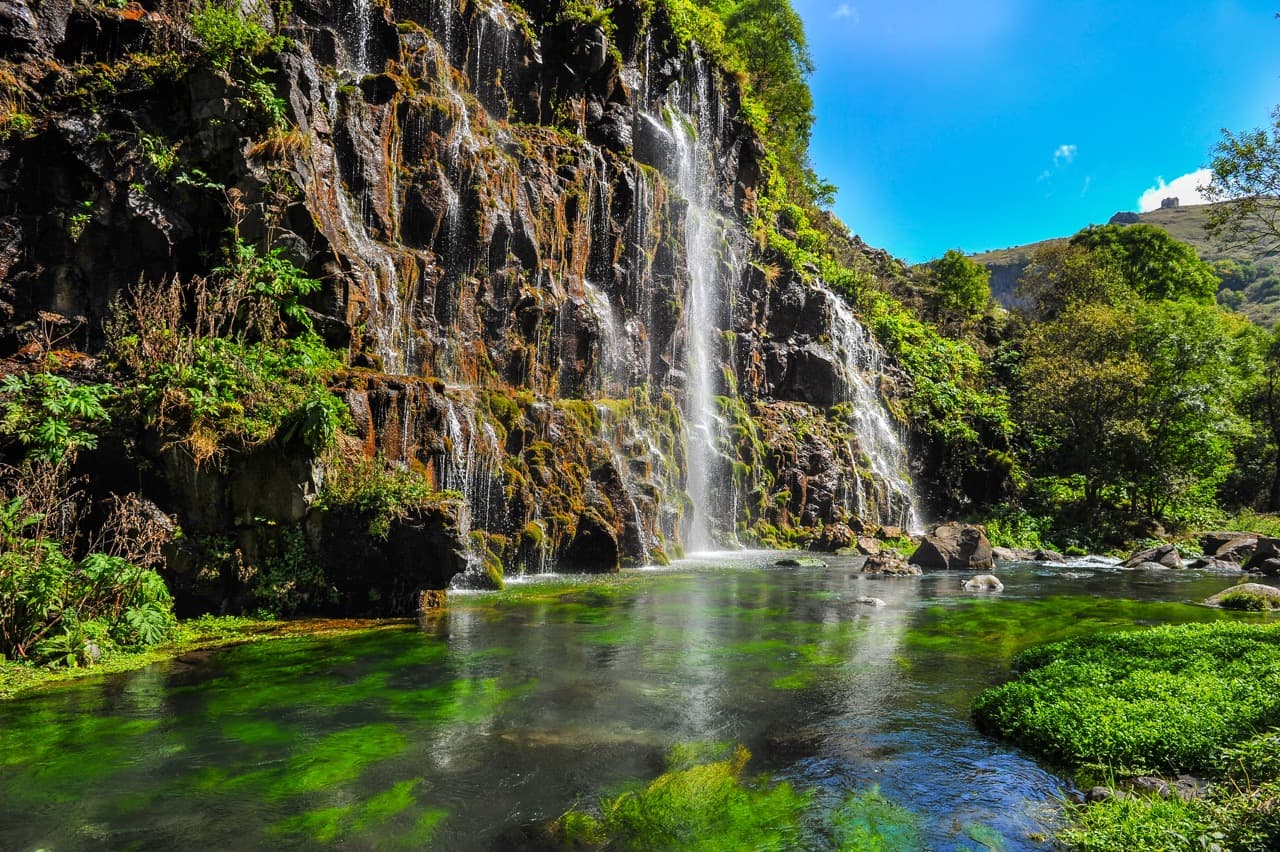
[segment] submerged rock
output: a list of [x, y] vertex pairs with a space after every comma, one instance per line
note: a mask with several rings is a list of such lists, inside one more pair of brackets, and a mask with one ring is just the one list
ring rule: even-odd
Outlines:
[[821, 559], [810, 557], [789, 557], [777, 560], [773, 563], [775, 567], [806, 568], [823, 568], [827, 567], [827, 563]]
[[993, 559], [1004, 561], [1053, 562], [1063, 562], [1066, 558], [1060, 553], [1046, 549], [1035, 549], [992, 547]]
[[968, 524], [951, 523], [941, 525], [931, 534], [924, 536], [915, 552], [908, 561], [912, 564], [928, 568], [960, 570], [969, 569], [994, 568], [992, 549], [981, 527]]
[[882, 607], [886, 606], [886, 602], [879, 598], [868, 596], [860, 596], [854, 601], [858, 604], [874, 607]]
[[964, 589], [970, 591], [1004, 591], [1004, 585], [996, 576], [989, 574], [985, 574], [972, 577], [963, 584]]
[[919, 567], [909, 563], [898, 554], [887, 552], [876, 555], [869, 556], [863, 566], [862, 572], [868, 574], [875, 574], [897, 576], [917, 576], [923, 573]]

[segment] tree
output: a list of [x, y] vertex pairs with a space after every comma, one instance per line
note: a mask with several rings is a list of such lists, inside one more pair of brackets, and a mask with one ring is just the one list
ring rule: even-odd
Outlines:
[[1084, 246], [1060, 241], [1047, 244], [1036, 251], [1018, 282], [1017, 292], [1020, 297], [1031, 301], [1035, 315], [1045, 320], [1053, 320], [1071, 305], [1082, 303], [1113, 304], [1125, 295], [1126, 287], [1123, 276], [1114, 257], [1103, 253], [1096, 253]]
[[1036, 461], [1058, 473], [1083, 475], [1086, 503], [1096, 505], [1107, 487], [1118, 483], [1122, 452], [1129, 442], [1125, 436], [1140, 430], [1132, 404], [1149, 378], [1148, 368], [1134, 350], [1136, 324], [1131, 312], [1096, 302], [1079, 301], [1067, 305], [1053, 320], [1033, 326], [1023, 341], [1024, 361], [1021, 370], [1022, 385], [1016, 410], [1025, 428], [1035, 434], [1043, 457]]
[[1145, 224], [1091, 226], [1072, 237], [1071, 243], [1096, 253], [1101, 252], [1113, 258], [1126, 283], [1144, 299], [1152, 300], [1188, 298], [1203, 304], [1212, 304], [1220, 282], [1212, 268], [1199, 258], [1193, 247], [1177, 240], [1162, 228]]
[[970, 319], [980, 315], [985, 309], [991, 297], [989, 282], [991, 273], [983, 266], [970, 259], [957, 249], [952, 249], [930, 264], [930, 272], [935, 288], [935, 312], [942, 317], [952, 316], [962, 319]]
[[1268, 249], [1280, 247], [1280, 106], [1272, 112], [1271, 128], [1258, 128], [1234, 134], [1223, 128], [1222, 139], [1213, 150], [1210, 183], [1200, 189], [1210, 201], [1221, 202], [1211, 213], [1206, 228], [1210, 235], [1225, 247], [1246, 246]]

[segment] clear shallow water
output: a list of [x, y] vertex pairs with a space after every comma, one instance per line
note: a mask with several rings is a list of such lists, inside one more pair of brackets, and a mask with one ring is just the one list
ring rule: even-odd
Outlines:
[[[509, 848], [509, 831], [645, 783], [664, 771], [664, 757], [679, 742], [743, 742], [755, 755], [749, 770], [769, 772], [832, 801], [872, 785], [923, 817], [927, 849], [985, 848], [982, 839], [1008, 850], [1049, 848], [1038, 836], [1050, 831], [1064, 782], [1016, 751], [974, 732], [967, 709], [980, 690], [1007, 678], [1010, 656], [1030, 644], [1113, 627], [1220, 619], [1225, 614], [1188, 604], [1233, 584], [1234, 578], [1190, 572], [1121, 572], [1105, 566], [1005, 566], [1003, 594], [964, 593], [959, 572], [879, 579], [856, 573], [859, 560], [832, 558], [828, 569], [771, 569], [776, 554], [715, 555], [602, 579], [565, 577], [520, 583], [502, 594], [454, 595], [448, 610], [414, 627], [244, 646], [0, 704], [0, 849], [257, 847], [339, 845], [351, 848]], [[857, 602], [863, 595], [882, 599], [883, 608]]]

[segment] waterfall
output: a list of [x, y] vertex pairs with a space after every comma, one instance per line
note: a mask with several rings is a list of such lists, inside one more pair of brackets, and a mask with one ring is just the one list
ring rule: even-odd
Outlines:
[[[869, 331], [858, 320], [843, 299], [824, 287], [820, 287], [831, 307], [831, 341], [840, 365], [839, 400], [851, 403], [852, 413], [850, 424], [856, 434], [859, 447], [866, 457], [871, 472], [884, 489], [883, 502], [879, 501], [877, 522], [896, 525], [913, 532], [923, 531], [923, 524], [916, 497], [908, 472], [908, 458], [897, 427], [876, 390], [876, 382], [883, 373], [883, 352]], [[865, 513], [868, 501], [859, 478], [855, 495], [856, 505], [849, 507], [859, 514]]]
[[475, 412], [475, 400], [468, 400], [463, 407], [464, 418], [459, 417], [459, 405], [450, 399], [445, 415], [446, 452], [440, 481], [445, 488], [461, 493], [464, 499], [458, 522], [459, 536], [465, 548], [468, 567], [451, 581], [450, 587], [457, 589], [487, 587], [482, 555], [477, 553], [470, 532], [474, 528], [492, 531], [500, 520], [502, 489], [500, 462], [502, 455], [501, 443], [491, 425]]
[[584, 305], [593, 317], [598, 336], [595, 351], [594, 372], [599, 396], [618, 396], [627, 383], [628, 339], [612, 302], [602, 290], [590, 281], [582, 280]]
[[354, 42], [354, 70], [361, 75], [371, 74], [375, 70], [371, 67], [368, 46], [372, 37], [374, 18], [374, 6], [372, 0], [354, 0], [352, 12], [354, 18], [351, 36]]
[[725, 425], [717, 409], [716, 392], [719, 382], [721, 335], [729, 326], [739, 263], [733, 252], [731, 225], [713, 209], [715, 193], [715, 156], [707, 141], [716, 139], [721, 117], [713, 80], [702, 61], [695, 59], [687, 106], [693, 117], [669, 109], [667, 128], [675, 144], [677, 191], [686, 202], [685, 237], [686, 268], [689, 278], [684, 313], [685, 422], [687, 433], [687, 491], [692, 505], [686, 547], [691, 551], [714, 549], [715, 545], [732, 543], [734, 538], [731, 461], [723, 452]]

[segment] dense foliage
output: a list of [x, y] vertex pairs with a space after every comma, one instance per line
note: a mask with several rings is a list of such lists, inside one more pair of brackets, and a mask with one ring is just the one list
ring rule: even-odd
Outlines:
[[106, 511], [106, 519], [95, 536], [82, 547], [78, 532], [91, 505], [66, 477], [64, 467], [39, 461], [0, 472], [0, 601], [0, 656], [34, 662], [91, 663], [116, 648], [126, 649], [155, 644], [165, 639], [175, 624], [171, 598], [164, 581], [154, 569], [159, 565], [163, 532], [135, 500], [115, 501]]
[[1217, 779], [1206, 798], [1186, 801], [1175, 798], [1122, 798], [1077, 808], [1073, 825], [1062, 837], [1074, 848], [1104, 850], [1163, 848], [1272, 849], [1280, 839], [1280, 766], [1276, 728], [1280, 721], [1280, 627], [1222, 622], [1092, 636], [1028, 650], [1016, 659], [1019, 679], [981, 694], [973, 709], [980, 728], [1007, 738], [1060, 765], [1105, 780], [1121, 775], [1155, 772], [1166, 775], [1191, 772]]

